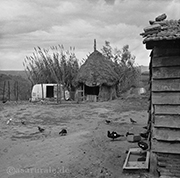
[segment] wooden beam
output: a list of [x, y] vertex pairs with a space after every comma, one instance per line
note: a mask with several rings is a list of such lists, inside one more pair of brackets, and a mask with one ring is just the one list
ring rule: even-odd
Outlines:
[[[158, 172], [159, 171], [161, 176], [168, 176], [169, 178], [174, 177], [180, 177], [180, 172], [178, 171], [178, 167], [176, 171], [171, 171], [170, 169], [164, 168], [158, 168]], [[166, 164], [165, 163], [165, 165], [166, 165]]]
[[162, 162], [163, 162], [172, 163], [170, 164], [175, 163], [173, 164], [179, 163], [180, 165], [180, 159], [177, 155], [173, 157], [171, 157], [157, 156], [157, 161]]
[[180, 67], [180, 56], [170, 56], [166, 57], [156, 57], [152, 58], [152, 67], [162, 67], [173, 66], [177, 66], [179, 65]]
[[167, 115], [165, 114], [179, 115], [180, 117], [180, 105], [154, 105], [155, 110], [155, 114], [164, 114]]
[[153, 49], [157, 47], [158, 48], [178, 48], [180, 45], [180, 40], [178, 39], [174, 40], [163, 40], [149, 41], [146, 42], [146, 49]]
[[166, 93], [168, 92], [154, 93], [153, 91], [152, 96], [152, 104], [180, 104], [180, 92], [170, 92]]
[[180, 143], [178, 143], [164, 142], [158, 141], [153, 139], [152, 141], [151, 148], [153, 152], [166, 153], [175, 153], [180, 154]]
[[155, 177], [160, 177], [158, 176], [157, 167], [157, 158], [156, 154], [151, 152], [150, 156], [151, 154], [150, 159], [150, 173]]
[[180, 116], [178, 115], [155, 115], [154, 118], [155, 124], [154, 122], [154, 127], [163, 127], [176, 128], [180, 128]]
[[152, 78], [155, 79], [165, 79], [176, 78], [180, 78], [180, 66], [175, 66], [177, 67], [162, 67], [152, 68]]
[[153, 80], [152, 83], [152, 91], [180, 91], [180, 79], [167, 79], [163, 80]]
[[165, 47], [155, 47], [153, 51], [153, 57], [158, 57], [165, 56], [169, 57], [170, 56], [180, 56], [180, 48], [179, 47], [175, 47], [175, 45], [173, 48], [169, 46]]
[[[180, 142], [180, 130], [176, 129], [162, 128], [153, 128], [152, 137], [153, 138], [157, 139], [157, 140], [172, 141], [170, 142], [174, 141], [178, 141]], [[180, 147], [180, 143], [179, 144]]]

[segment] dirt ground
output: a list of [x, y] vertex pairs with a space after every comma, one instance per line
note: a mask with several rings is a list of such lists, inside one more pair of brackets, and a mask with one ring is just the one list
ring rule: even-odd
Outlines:
[[[74, 104], [70, 103], [64, 104], [46, 104], [23, 102], [14, 103], [12, 102], [0, 104], [0, 177], [3, 178], [91, 178], [123, 178], [130, 177], [145, 178], [151, 176], [147, 173], [137, 173], [135, 174], [123, 173], [122, 169], [126, 156], [126, 152], [129, 148], [138, 147], [136, 143], [129, 143], [125, 136], [113, 141], [107, 137], [107, 130], [116, 131], [121, 134], [124, 134], [128, 131], [139, 133], [145, 130], [142, 127], [146, 125], [148, 116], [147, 110], [148, 106], [147, 98], [137, 97], [136, 98], [120, 99], [107, 102], [86, 103]], [[66, 128], [68, 132], [67, 136], [58, 136], [62, 128]], [[46, 129], [43, 133], [38, 132], [37, 125]], [[135, 119], [138, 124], [133, 124], [128, 120], [131, 118]], [[105, 123], [105, 118], [113, 121], [109, 124]], [[13, 120], [7, 124], [8, 119]], [[20, 122], [24, 120], [25, 126]]]

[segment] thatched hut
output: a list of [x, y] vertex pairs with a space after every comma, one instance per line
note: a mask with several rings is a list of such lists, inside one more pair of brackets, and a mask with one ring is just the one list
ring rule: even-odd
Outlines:
[[118, 76], [114, 70], [114, 66], [113, 62], [109, 60], [104, 56], [97, 50], [96, 49], [96, 43], [95, 41], [94, 48], [94, 52], [91, 53], [83, 65], [81, 66], [76, 79], [77, 86], [78, 86], [83, 95], [85, 100], [104, 101], [110, 100], [116, 98], [116, 87], [118, 80]]
[[166, 16], [167, 15], [163, 14], [157, 17], [154, 21], [150, 21], [150, 26], [144, 29], [143, 37], [145, 38], [143, 42], [146, 46], [146, 50], [147, 49], [151, 50], [151, 59], [149, 69], [150, 67], [150, 94], [149, 117], [149, 122], [151, 130], [151, 166], [153, 171], [157, 171], [161, 177], [180, 177], [180, 20], [165, 20]]

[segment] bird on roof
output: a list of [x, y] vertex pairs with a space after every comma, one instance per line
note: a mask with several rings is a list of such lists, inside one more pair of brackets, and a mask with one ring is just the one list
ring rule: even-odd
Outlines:
[[109, 120], [105, 120], [106, 123], [109, 124], [112, 122]]
[[120, 137], [123, 137], [125, 135], [121, 135], [116, 132], [112, 131], [114, 132], [107, 131], [107, 137], [112, 139], [113, 140]]
[[41, 126], [38, 126], [38, 130], [41, 132], [44, 132], [45, 129], [40, 127]]
[[67, 130], [66, 129], [62, 129], [59, 133], [59, 135], [63, 136], [67, 135]]
[[147, 143], [143, 141], [139, 141], [138, 144], [139, 147], [144, 151], [148, 150], [149, 148], [149, 147], [148, 143]]
[[131, 118], [130, 117], [130, 121], [133, 125], [134, 124], [138, 122], [136, 121]]

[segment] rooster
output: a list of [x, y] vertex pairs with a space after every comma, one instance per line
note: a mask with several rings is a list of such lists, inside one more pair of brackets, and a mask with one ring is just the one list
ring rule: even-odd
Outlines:
[[120, 137], [123, 137], [125, 135], [121, 135], [113, 131], [113, 132], [108, 131], [107, 133], [107, 137], [112, 139], [113, 140]]

